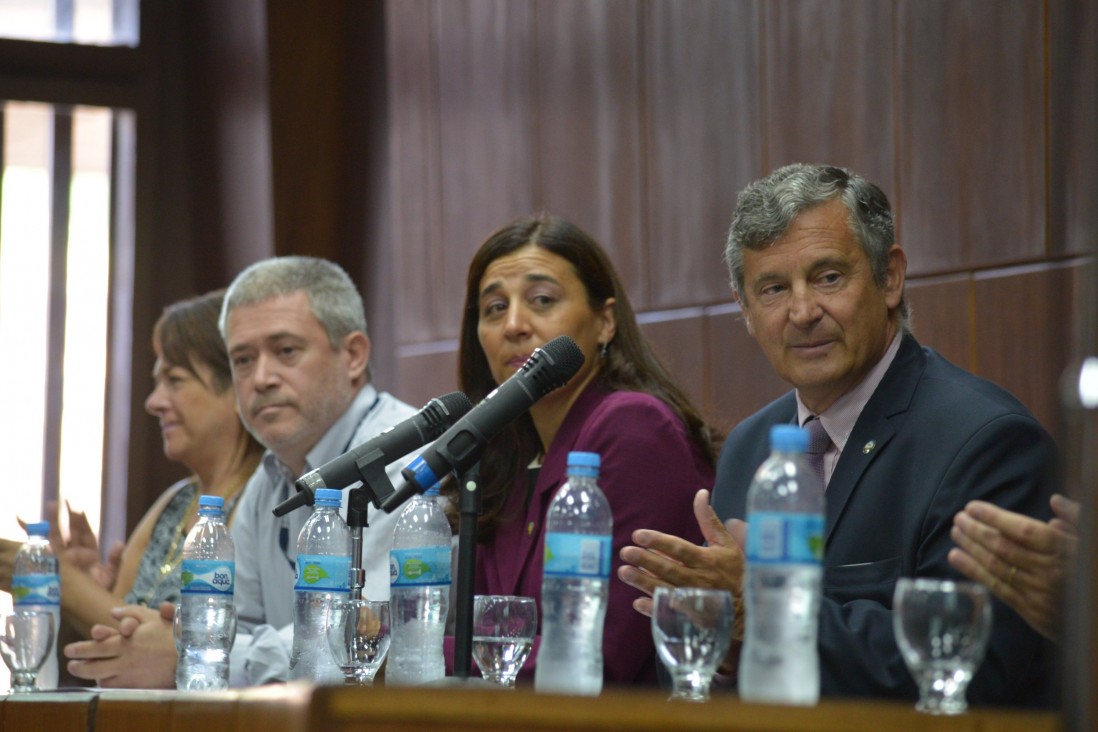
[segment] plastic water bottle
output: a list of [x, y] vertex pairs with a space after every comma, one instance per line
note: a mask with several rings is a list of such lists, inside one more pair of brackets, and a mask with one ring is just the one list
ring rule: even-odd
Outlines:
[[438, 503], [438, 484], [422, 495], [414, 496], [403, 509], [395, 526], [393, 544], [390, 554], [390, 597], [391, 645], [386, 671], [386, 685], [417, 685], [439, 680], [445, 677], [443, 644], [451, 578], [451, 529], [443, 510]]
[[182, 554], [182, 580], [179, 625], [179, 656], [176, 673], [176, 688], [182, 690], [217, 690], [229, 688], [229, 653], [235, 640], [236, 620], [233, 598], [235, 579], [235, 553], [233, 541], [224, 519], [224, 499], [217, 496], [200, 496], [198, 507], [198, 520], [186, 538]]
[[536, 692], [584, 695], [599, 695], [603, 682], [602, 636], [608, 599], [613, 525], [610, 505], [597, 483], [601, 457], [597, 453], [571, 452], [568, 457], [567, 480], [553, 499], [547, 511], [544, 567], [541, 600], [541, 641], [535, 668], [535, 688]]
[[824, 532], [824, 493], [819, 478], [803, 457], [809, 436], [805, 430], [791, 425], [778, 425], [771, 428], [771, 455], [756, 472], [747, 497], [746, 587], [745, 607], [746, 611], [745, 634], [739, 669], [739, 695], [743, 700], [770, 703], [813, 705], [818, 701], [820, 685], [817, 633], [820, 602]]
[[317, 489], [313, 512], [300, 531], [297, 542], [295, 594], [294, 634], [289, 678], [310, 680], [319, 683], [341, 683], [343, 676], [330, 651], [326, 632], [329, 608], [333, 597], [347, 597], [349, 593], [351, 561], [351, 532], [339, 512], [343, 494], [341, 490]]
[[47, 520], [26, 525], [28, 540], [18, 551], [13, 563], [12, 590], [15, 609], [30, 611], [49, 611], [54, 617], [54, 636], [49, 655], [37, 677], [36, 686], [40, 689], [55, 689], [58, 682], [57, 637], [60, 627], [60, 605], [61, 593], [58, 563], [48, 539], [50, 524]]

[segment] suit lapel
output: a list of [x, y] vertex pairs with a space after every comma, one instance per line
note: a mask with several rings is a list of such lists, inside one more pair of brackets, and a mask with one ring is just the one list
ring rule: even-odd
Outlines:
[[[872, 463], [885, 451], [902, 423], [902, 415], [907, 411], [926, 364], [926, 355], [912, 336], [905, 334], [896, 357], [860, 415], [833, 472], [826, 492], [827, 538], [834, 532], [850, 499], [858, 489], [860, 482]], [[888, 481], [878, 481], [887, 489]]]
[[[541, 578], [543, 560], [535, 552], [544, 552], [543, 534], [546, 514], [549, 504], [565, 480], [568, 452], [576, 447], [577, 440], [588, 416], [605, 399], [606, 390], [597, 382], [588, 386], [575, 401], [561, 425], [545, 456], [530, 498], [530, 504], [522, 522], [508, 524], [507, 541], [501, 542], [498, 535], [495, 545], [502, 559], [498, 575], [501, 585], [513, 594], [518, 594], [526, 574], [534, 572]], [[516, 508], [521, 506], [521, 486], [517, 484], [511, 500], [520, 501]]]

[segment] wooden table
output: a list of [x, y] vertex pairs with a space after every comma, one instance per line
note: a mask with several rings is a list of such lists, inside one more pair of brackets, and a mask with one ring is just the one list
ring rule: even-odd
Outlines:
[[289, 684], [210, 694], [173, 692], [92, 690], [0, 697], [0, 730], [15, 732], [295, 732], [318, 730], [326, 732], [440, 730], [559, 730], [685, 732], [716, 730], [735, 732], [895, 732], [924, 729], [928, 732], [1062, 732], [1063, 724], [1059, 714], [997, 709], [977, 709], [957, 717], [935, 717], [916, 713], [910, 705], [887, 702], [826, 701], [813, 708], [779, 707], [741, 703], [733, 694], [719, 694], [708, 704], [667, 703], [664, 693], [648, 690], [607, 689], [598, 699], [536, 695], [526, 688], [512, 692], [478, 689], [360, 689]]

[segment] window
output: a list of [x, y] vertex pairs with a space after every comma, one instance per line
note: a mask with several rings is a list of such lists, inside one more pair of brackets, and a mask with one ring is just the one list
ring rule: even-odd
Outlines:
[[[3, 465], [19, 467], [10, 474], [23, 476], [24, 484], [11, 491], [11, 511], [0, 520], [0, 533], [6, 537], [20, 535], [14, 514], [33, 520], [39, 518], [42, 484], [87, 512], [93, 526], [98, 526], [101, 487], [110, 245], [109, 214], [110, 206], [111, 110], [83, 107], [70, 110], [44, 104], [9, 102], [3, 106], [4, 133], [3, 176], [0, 182], [0, 402], [6, 406], [0, 416], [0, 452]], [[62, 237], [55, 236], [52, 227], [68, 223]], [[55, 253], [64, 257], [64, 263], [53, 262]]]
[[137, 45], [138, 0], [0, 0], [0, 36], [15, 39], [101, 45]]
[[[0, 435], [0, 464], [5, 465], [5, 510], [0, 513], [0, 537], [23, 539], [16, 516], [38, 521], [44, 496], [59, 498], [86, 512], [93, 527], [99, 526], [104, 454], [105, 413], [110, 347], [107, 329], [112, 317], [112, 285], [126, 288], [132, 240], [135, 113], [128, 109], [112, 109], [95, 100], [98, 70], [82, 56], [75, 62], [54, 63], [58, 43], [136, 46], [138, 0], [0, 0], [0, 54], [13, 53], [22, 66], [17, 72], [0, 71], [0, 81], [16, 93], [0, 93]], [[10, 596], [0, 593], [0, 607], [10, 607]], [[0, 668], [0, 689], [6, 684], [7, 668]], [[41, 59], [42, 73], [37, 71], [28, 59]]]

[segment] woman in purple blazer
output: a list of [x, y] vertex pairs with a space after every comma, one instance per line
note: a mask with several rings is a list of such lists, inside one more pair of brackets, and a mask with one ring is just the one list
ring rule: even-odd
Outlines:
[[[631, 543], [634, 529], [651, 528], [701, 541], [691, 502], [697, 490], [714, 484], [714, 436], [698, 411], [656, 358], [639, 329], [634, 313], [609, 258], [592, 238], [564, 219], [541, 215], [517, 220], [493, 233], [474, 256], [468, 272], [459, 357], [461, 387], [475, 404], [518, 370], [535, 349], [562, 334], [574, 339], [585, 355], [585, 364], [566, 386], [547, 395], [487, 445], [479, 465], [484, 510], [478, 526], [476, 593], [532, 596], [540, 604], [546, 510], [565, 480], [567, 452], [578, 450], [601, 454], [600, 484], [613, 511], [613, 567], [603, 641], [604, 673], [607, 684], [655, 683], [657, 665], [648, 619], [632, 609], [632, 602], [642, 594], [616, 579], [620, 548]], [[523, 672], [529, 676], [537, 659], [535, 651]]]

